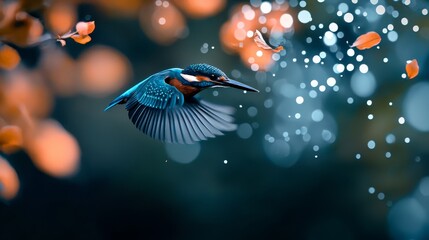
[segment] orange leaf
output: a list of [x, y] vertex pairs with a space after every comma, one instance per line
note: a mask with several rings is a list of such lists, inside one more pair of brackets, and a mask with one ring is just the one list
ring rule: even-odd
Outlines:
[[91, 34], [95, 29], [95, 21], [90, 21], [92, 22], [78, 22], [76, 25], [76, 30], [79, 34], [79, 35], [83, 36]]
[[371, 48], [377, 45], [381, 42], [381, 38], [379, 34], [375, 32], [369, 32], [365, 34], [359, 36], [352, 45], [351, 47], [355, 47], [359, 49], [359, 50], [363, 50]]
[[259, 30], [255, 30], [254, 35], [254, 41], [258, 47], [259, 47], [266, 50], [271, 50], [275, 52], [279, 52], [284, 49], [283, 46], [278, 46], [278, 47], [274, 49], [270, 46], [267, 44]]
[[4, 46], [0, 47], [0, 68], [4, 68], [5, 69], [10, 70], [16, 67], [19, 63], [21, 59], [17, 51], [13, 48], [7, 45], [2, 45]]
[[419, 67], [418, 63], [416, 59], [414, 59], [406, 63], [406, 72], [408, 76], [409, 79], [413, 79], [414, 78], [418, 75], [419, 71]]
[[71, 38], [76, 42], [81, 44], [85, 44], [91, 41], [91, 37], [87, 35], [72, 35]]
[[19, 188], [19, 180], [16, 172], [13, 168], [6, 160], [1, 157], [0, 158], [0, 197], [2, 197], [7, 200], [10, 200], [15, 197], [18, 192]]
[[6, 153], [11, 153], [19, 149], [23, 144], [23, 138], [21, 129], [19, 127], [10, 125], [4, 127], [0, 129], [0, 150], [1, 150]]
[[63, 39], [57, 39], [58, 43], [59, 41], [61, 45], [63, 48], [66, 44], [66, 41]]
[[283, 46], [279, 46], [276, 48], [272, 50], [277, 53], [283, 50], [285, 48]]

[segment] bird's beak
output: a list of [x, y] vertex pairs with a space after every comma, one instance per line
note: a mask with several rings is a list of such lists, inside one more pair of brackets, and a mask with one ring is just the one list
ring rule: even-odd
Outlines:
[[245, 90], [253, 92], [258, 92], [260, 91], [256, 89], [240, 82], [230, 79], [226, 79], [226, 80], [221, 82], [217, 82], [219, 86], [230, 87], [238, 89]]

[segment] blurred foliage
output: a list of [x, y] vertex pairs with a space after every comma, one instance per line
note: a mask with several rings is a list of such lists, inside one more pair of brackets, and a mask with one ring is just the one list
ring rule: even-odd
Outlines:
[[[402, 238], [389, 224], [390, 209], [404, 197], [415, 195], [421, 179], [428, 174], [428, 133], [417, 130], [408, 124], [398, 125], [398, 118], [403, 115], [402, 102], [409, 88], [415, 83], [397, 76], [405, 73], [406, 60], [419, 59], [420, 71], [414, 81], [427, 82], [428, 45], [428, 15], [421, 16], [422, 8], [428, 8], [428, 1], [405, 4], [398, 1], [379, 1], [388, 4], [421, 28], [415, 34], [403, 24], [395, 24], [395, 30], [401, 34], [397, 42], [390, 42], [383, 33], [380, 50], [374, 47], [361, 52], [377, 79], [376, 91], [369, 97], [356, 97], [349, 86], [354, 72], [346, 71], [336, 80], [341, 91], [319, 96], [316, 102], [326, 112], [325, 119], [333, 119], [336, 139], [315, 149], [314, 144], [286, 145], [277, 152], [269, 153], [271, 139], [303, 139], [294, 132], [284, 133], [288, 128], [304, 129], [292, 116], [301, 82], [310, 86], [310, 80], [323, 77], [337, 59], [337, 52], [345, 54], [350, 45], [358, 36], [376, 29], [383, 29], [394, 20], [382, 18], [371, 23], [356, 20], [356, 24], [347, 24], [336, 14], [342, 1], [307, 1], [304, 8], [296, 1], [273, 1], [269, 12], [263, 13], [256, 0], [248, 1], [202, 0], [143, 1], [139, 0], [53, 0], [49, 1], [29, 0], [5, 1], [0, 1], [0, 195], [4, 200], [0, 205], [0, 239], [112, 239], [125, 237], [143, 239], [258, 239], [262, 238], [323, 239], [371, 239]], [[102, 112], [107, 103], [119, 92], [155, 72], [172, 67], [183, 67], [200, 61], [215, 65], [230, 75], [262, 90], [258, 96], [230, 90], [213, 90], [200, 94], [209, 101], [235, 106], [237, 122], [251, 127], [251, 135], [231, 134], [202, 143], [196, 148], [174, 150], [140, 133], [129, 123], [124, 110], [119, 108], [109, 113]], [[312, 29], [298, 21], [298, 11], [306, 9], [312, 13], [313, 24], [337, 22], [345, 37], [336, 44], [337, 51], [324, 45], [322, 28]], [[323, 64], [307, 67], [303, 59], [323, 50], [328, 55]], [[176, 163], [174, 155], [187, 156], [189, 149], [196, 152], [196, 160], [189, 164]], [[254, 33], [259, 28], [267, 41], [267, 49], [259, 48]], [[283, 157], [286, 148], [296, 159], [280, 164], [271, 159]], [[85, 45], [56, 41], [74, 38], [89, 40]], [[387, 133], [393, 133], [398, 139], [392, 144], [385, 143]], [[366, 147], [369, 140], [378, 142], [374, 150]], [[276, 54], [269, 46], [281, 46], [285, 49]], [[96, 29], [78, 24], [96, 22]], [[369, 3], [360, 2], [364, 9], [374, 7]], [[346, 103], [349, 96], [354, 96], [354, 104]], [[404, 137], [411, 138], [411, 144], [404, 144]], [[368, 114], [375, 114], [374, 120], [368, 121]], [[384, 57], [389, 57], [389, 65], [382, 62]], [[374, 195], [368, 192], [370, 187], [376, 188]], [[257, 108], [256, 113], [250, 114], [250, 107]], [[283, 58], [288, 67], [279, 66]], [[393, 154], [387, 159], [386, 152]], [[372, 100], [371, 108], [366, 102]]]

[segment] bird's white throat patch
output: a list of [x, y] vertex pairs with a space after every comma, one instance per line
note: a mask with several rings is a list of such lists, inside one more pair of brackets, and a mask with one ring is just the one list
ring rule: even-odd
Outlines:
[[185, 74], [180, 74], [183, 78], [189, 82], [199, 82], [199, 81], [196, 76]]

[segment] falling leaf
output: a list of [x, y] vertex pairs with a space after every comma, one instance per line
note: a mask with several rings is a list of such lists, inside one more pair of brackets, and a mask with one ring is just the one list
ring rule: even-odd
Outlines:
[[19, 180], [16, 172], [13, 168], [4, 158], [0, 157], [0, 197], [5, 198], [3, 199], [9, 200], [13, 199], [17, 194], [19, 189]]
[[414, 78], [418, 75], [419, 71], [419, 67], [418, 63], [416, 59], [414, 59], [412, 60], [407, 62], [406, 67], [406, 72], [408, 76], [409, 79], [413, 79]]
[[61, 45], [63, 48], [66, 44], [66, 41], [63, 39], [57, 39], [58, 43], [59, 41]]
[[355, 47], [359, 49], [359, 50], [363, 50], [371, 48], [377, 45], [381, 42], [381, 38], [379, 34], [375, 32], [369, 32], [365, 34], [359, 36], [352, 45], [351, 47]]
[[92, 22], [78, 22], [76, 25], [76, 31], [77, 31], [79, 35], [84, 36], [91, 34], [95, 29], [95, 21], [90, 21]]
[[21, 129], [19, 127], [10, 125], [8, 126], [4, 126], [4, 127], [0, 129], [0, 150], [8, 154], [13, 152], [19, 149], [23, 144], [23, 137]]
[[5, 69], [10, 70], [16, 67], [19, 63], [21, 59], [17, 51], [13, 48], [7, 45], [4, 45], [0, 47], [0, 68], [4, 68]]
[[283, 46], [278, 46], [278, 47], [274, 49], [270, 46], [267, 44], [259, 30], [255, 30], [254, 37], [254, 41], [258, 47], [259, 47], [266, 50], [271, 50], [275, 52], [279, 52], [284, 49]]
[[52, 176], [59, 177], [64, 177], [72, 175], [79, 169], [80, 149], [76, 139], [57, 122], [52, 120], [45, 120], [38, 125], [35, 129], [35, 131], [26, 144], [27, 151], [34, 163], [40, 170]]
[[91, 41], [91, 37], [87, 35], [81, 36], [83, 35], [74, 35], [70, 37], [76, 42], [81, 44], [85, 44]]

